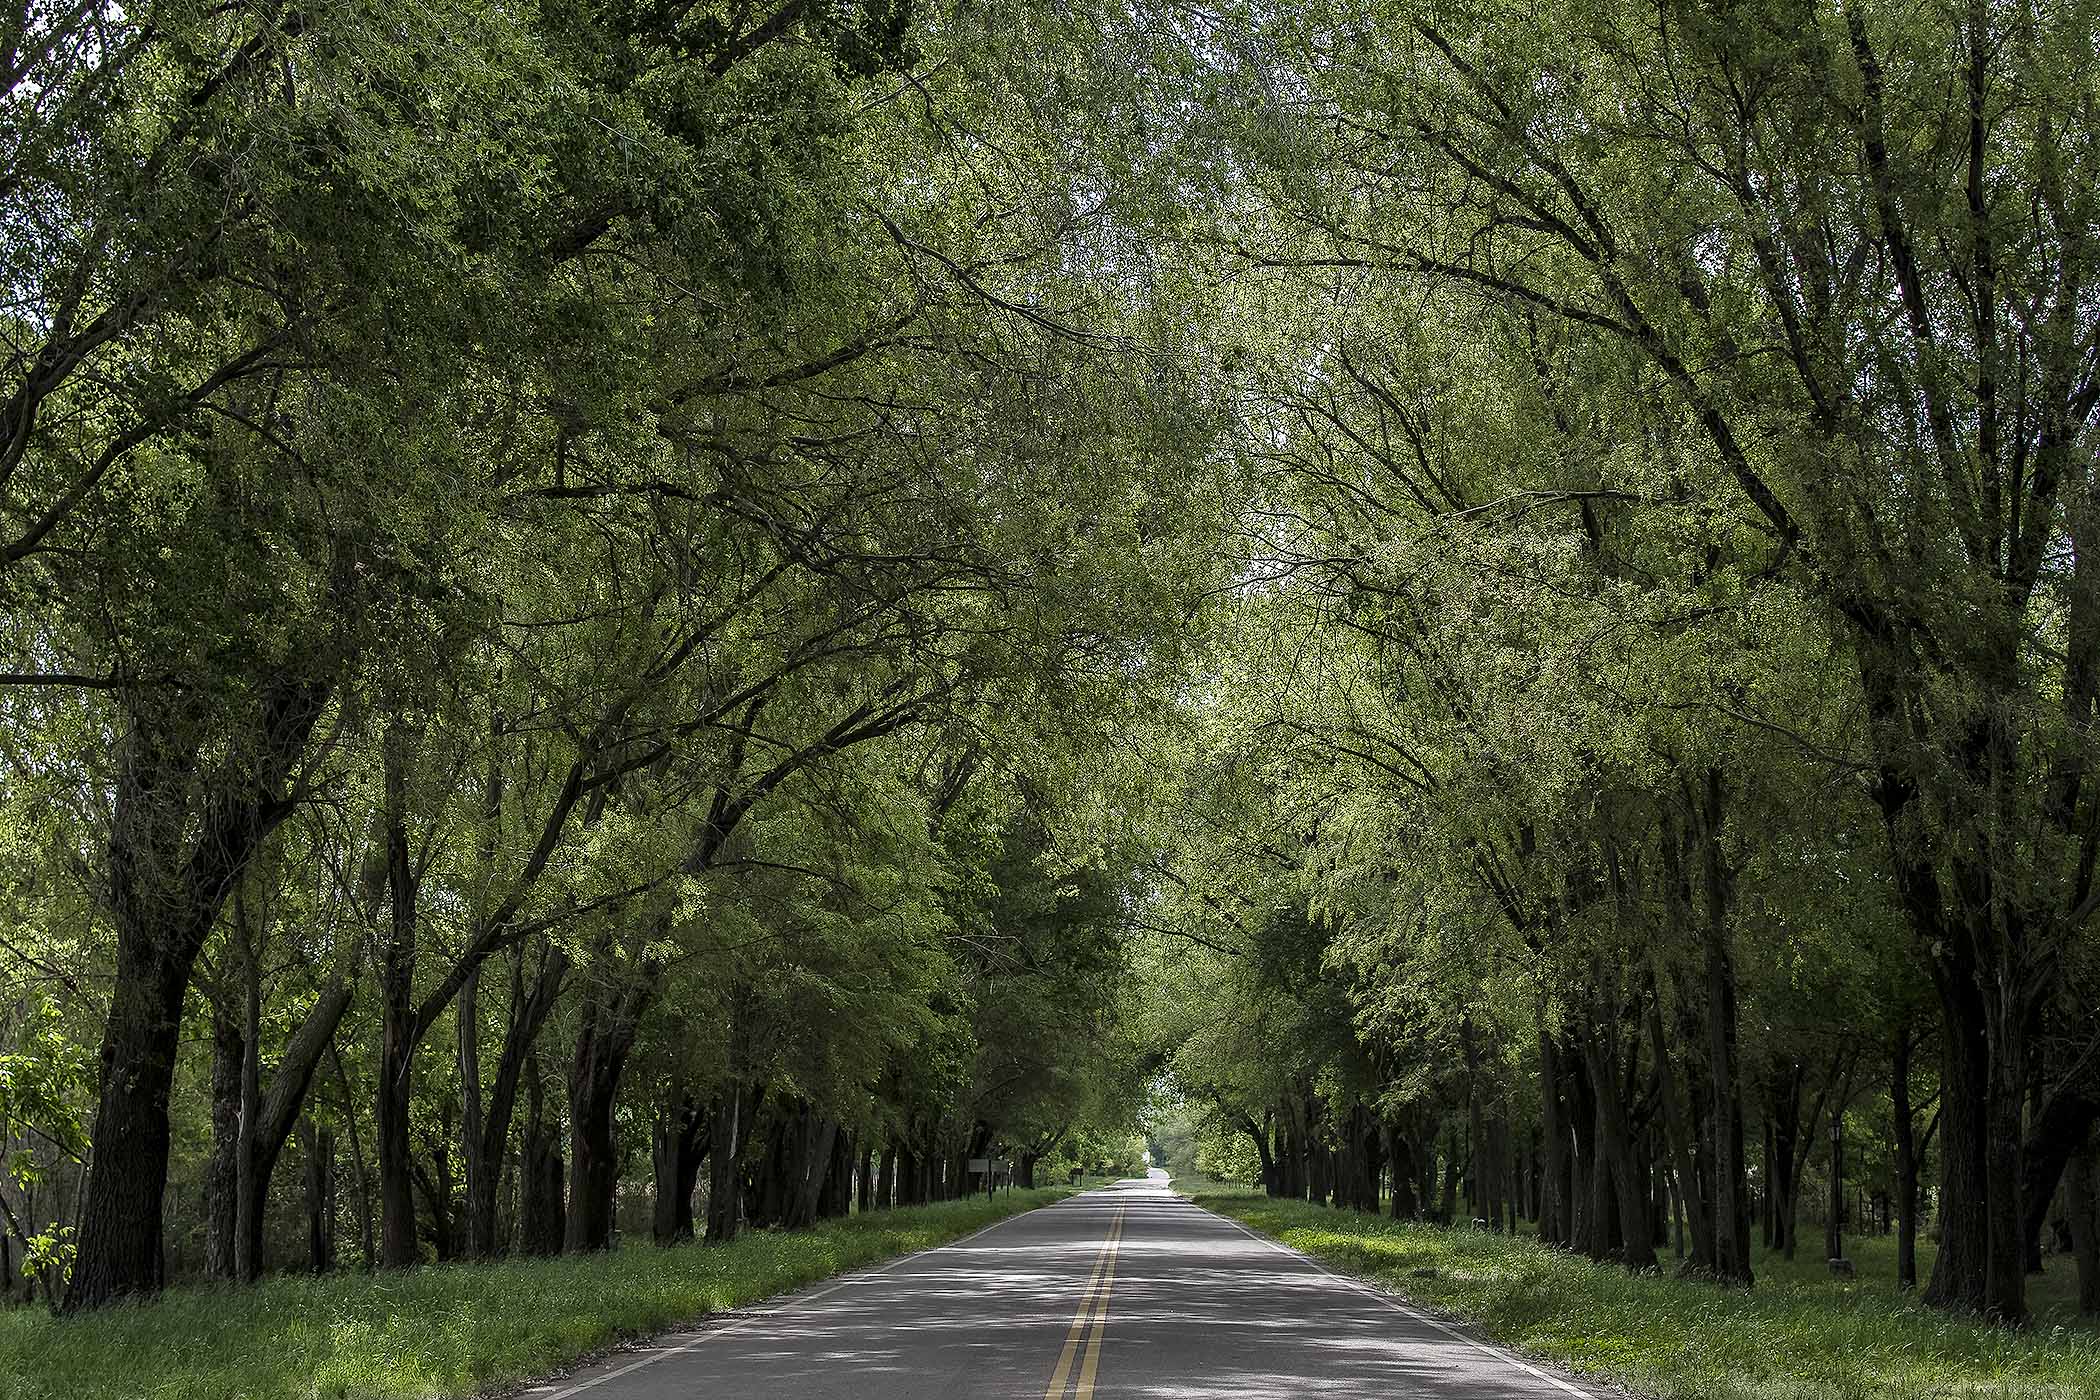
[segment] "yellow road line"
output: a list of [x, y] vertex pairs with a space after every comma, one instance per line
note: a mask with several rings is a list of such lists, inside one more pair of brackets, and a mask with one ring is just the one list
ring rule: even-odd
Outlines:
[[1087, 1350], [1087, 1362], [1083, 1370], [1078, 1397], [1091, 1396], [1100, 1334], [1100, 1318], [1105, 1315], [1108, 1290], [1112, 1285], [1116, 1249], [1122, 1233], [1124, 1208], [1119, 1207], [1098, 1256], [1045, 1396], [1045, 1400], [1062, 1400], [1067, 1392], [1067, 1382], [1090, 1322], [1095, 1325]]
[[1073, 1392], [1073, 1400], [1090, 1400], [1093, 1395], [1102, 1339], [1114, 1283], [1122, 1220], [1120, 1210], [1115, 1232], [1107, 1252], [1107, 1268], [1097, 1293], [1097, 1301], [1091, 1333], [1077, 1383]]

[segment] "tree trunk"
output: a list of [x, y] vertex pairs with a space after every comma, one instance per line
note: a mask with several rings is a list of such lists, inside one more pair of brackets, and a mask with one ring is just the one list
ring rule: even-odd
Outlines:
[[546, 1118], [543, 1077], [535, 1054], [528, 1054], [526, 1077], [528, 1088], [528, 1115], [522, 1150], [523, 1187], [518, 1214], [518, 1252], [528, 1256], [546, 1256], [561, 1252], [564, 1226], [564, 1166], [560, 1150], [557, 1125]]
[[1691, 1238], [1691, 1270], [1708, 1277], [1721, 1278], [1714, 1216], [1696, 1190], [1699, 1178], [1693, 1154], [1688, 1110], [1681, 1099], [1662, 1022], [1659, 996], [1651, 995], [1646, 1017], [1654, 1059], [1678, 1209]]
[[1929, 1304], [1954, 1311], [1987, 1312], [1986, 1264], [1991, 1252], [1991, 1219], [1989, 1209], [1990, 1064], [1982, 1009], [1973, 987], [1953, 978], [1939, 978], [1943, 1015], [1939, 1158], [1940, 1162], [1939, 1247], [1924, 1297]]
[[891, 1208], [893, 1198], [898, 1162], [898, 1149], [894, 1138], [886, 1142], [881, 1156], [873, 1202], [874, 1208], [880, 1210]]
[[299, 1131], [305, 1158], [305, 1211], [308, 1222], [309, 1266], [315, 1274], [326, 1274], [335, 1268], [335, 1224], [336, 1180], [333, 1133], [325, 1128], [317, 1129], [308, 1119], [301, 1119]]
[[2022, 1151], [2022, 1178], [2020, 1195], [2024, 1213], [2022, 1236], [2029, 1274], [2041, 1272], [2040, 1241], [2047, 1214], [2070, 1161], [2086, 1143], [2095, 1120], [2100, 1117], [2100, 1098], [2070, 1086], [2048, 1096], [2033, 1117]]
[[1709, 1086], [1712, 1098], [1709, 1120], [1712, 1153], [1714, 1276], [1723, 1281], [1749, 1287], [1754, 1279], [1749, 1240], [1749, 1191], [1745, 1148], [1741, 1074], [1738, 1059], [1739, 1021], [1737, 981], [1729, 923], [1736, 885], [1722, 846], [1725, 789], [1719, 769], [1707, 769], [1698, 826], [1706, 898], [1702, 928], [1706, 981]]
[[2066, 1173], [2068, 1212], [2078, 1276], [2078, 1304], [2081, 1315], [2100, 1318], [2100, 1143], [2091, 1143], [2072, 1157]]
[[652, 1162], [655, 1188], [652, 1215], [652, 1239], [661, 1246], [694, 1238], [693, 1196], [712, 1126], [708, 1113], [688, 1094], [680, 1093], [672, 1106], [659, 1112], [652, 1136]]
[[736, 1081], [728, 1086], [713, 1110], [709, 1158], [709, 1195], [705, 1238], [712, 1243], [724, 1243], [737, 1237], [742, 1224], [742, 1184], [741, 1161], [754, 1117], [763, 1095], [754, 1085]]
[[482, 1258], [477, 1217], [486, 1208], [491, 1218], [491, 1236], [497, 1183], [492, 1179], [500, 1163], [500, 1155], [482, 1152], [486, 1114], [481, 1071], [480, 970], [478, 966], [466, 972], [455, 1005], [455, 1044], [461, 1108], [459, 1138], [463, 1176], [464, 1253], [470, 1258]]
[[354, 1111], [354, 1098], [339, 1055], [331, 1041], [328, 1053], [335, 1070], [339, 1091], [342, 1120], [348, 1132], [352, 1157], [353, 1172], [358, 1194], [358, 1213], [362, 1265], [368, 1272], [376, 1266], [377, 1258], [374, 1241], [370, 1182]]
[[523, 990], [514, 969], [522, 969], [523, 955], [514, 966], [510, 1018], [495, 1074], [485, 1093], [478, 1133], [462, 1135], [467, 1163], [467, 1247], [470, 1258], [488, 1258], [497, 1255], [497, 1201], [518, 1091], [525, 1066], [560, 994], [571, 960], [557, 945], [545, 951], [529, 992]]
[[1275, 1156], [1271, 1149], [1266, 1128], [1255, 1123], [1250, 1117], [1242, 1119], [1244, 1129], [1249, 1134], [1256, 1148], [1264, 1191], [1267, 1196], [1273, 1199], [1280, 1194], [1280, 1182]]
[[898, 1148], [895, 1204], [900, 1207], [922, 1204], [923, 1176], [920, 1167], [920, 1157], [910, 1143], [901, 1143]]
[[1573, 1236], [1569, 1202], [1570, 1170], [1568, 1133], [1563, 1121], [1563, 1074], [1560, 1051], [1548, 1029], [1543, 1005], [1536, 1011], [1541, 1068], [1541, 1141], [1544, 1159], [1540, 1183], [1538, 1213], [1540, 1239], [1545, 1243], [1566, 1247], [1572, 1243]]
[[634, 1038], [639, 1014], [634, 987], [616, 994], [600, 993], [587, 997], [575, 1047], [570, 1085], [571, 1179], [565, 1241], [566, 1252], [583, 1253], [606, 1249], [611, 1246], [615, 1224], [614, 1211], [619, 1164], [611, 1120], [618, 1088]]
[[1843, 1137], [1843, 1104], [1831, 1121], [1829, 1168], [1830, 1194], [1826, 1224], [1826, 1260], [1844, 1259], [1844, 1218], [1846, 1207], [1844, 1184], [1845, 1157]]
[[1917, 1288], [1917, 1214], [1919, 1206], [1919, 1172], [1916, 1130], [1910, 1098], [1910, 1076], [1914, 1039], [1908, 1025], [1898, 1031], [1892, 1054], [1891, 1099], [1894, 1136], [1894, 1168], [1896, 1180], [1896, 1206], [1898, 1214], [1897, 1267], [1899, 1291], [1910, 1292]]
[[213, 1014], [213, 1056], [211, 1074], [213, 1145], [205, 1170], [205, 1274], [213, 1280], [230, 1281], [237, 1277], [235, 1243], [237, 1232], [241, 1102], [240, 1093], [244, 1038], [240, 1024], [219, 1007]]
[[389, 725], [383, 741], [384, 785], [383, 819], [390, 920], [380, 959], [382, 1038], [375, 1112], [376, 1153], [381, 1205], [381, 1265], [389, 1269], [414, 1266], [421, 1256], [416, 1234], [410, 1119], [411, 1076], [415, 1046], [414, 1012], [411, 1000], [416, 959], [418, 882], [411, 860], [406, 821], [406, 734], [399, 719]]
[[247, 917], [245, 901], [237, 885], [233, 897], [235, 926], [242, 955], [244, 1006], [243, 1050], [239, 1082], [240, 1109], [237, 1154], [235, 1272], [242, 1283], [255, 1283], [262, 1275], [262, 1220], [266, 1179], [260, 1179], [257, 1169], [260, 1103], [261, 976], [259, 943]]
[[329, 696], [327, 685], [283, 675], [269, 679], [242, 752], [200, 783], [193, 780], [196, 752], [153, 714], [134, 712], [123, 742], [109, 846], [109, 902], [118, 939], [111, 1002], [100, 1052], [101, 1073], [91, 1139], [93, 1146], [78, 1217], [77, 1252], [62, 1308], [69, 1313], [160, 1290], [163, 1282], [163, 1211], [170, 1141], [168, 1111], [183, 1005], [196, 958], [254, 853], [292, 810], [279, 796]]
[[1419, 1214], [1419, 1207], [1413, 1190], [1413, 1173], [1415, 1169], [1412, 1145], [1397, 1122], [1386, 1123], [1386, 1163], [1388, 1182], [1390, 1215], [1394, 1220], [1413, 1219]]
[[[1612, 1038], [1599, 1034], [1593, 1026], [1584, 1046], [1594, 1112], [1596, 1158], [1591, 1186], [1593, 1209], [1600, 1219], [1616, 1210], [1621, 1262], [1637, 1272], [1656, 1265], [1650, 1219], [1650, 1194], [1637, 1168], [1631, 1129], [1618, 1076], [1618, 1052]], [[1609, 1257], [1611, 1242], [1607, 1231], [1599, 1231], [1592, 1237], [1592, 1258]]]
[[242, 1180], [236, 1251], [243, 1263], [240, 1276], [249, 1283], [260, 1277], [263, 1217], [274, 1170], [296, 1126], [314, 1076], [352, 999], [352, 986], [342, 975], [334, 975], [323, 986], [318, 997], [291, 1038], [272, 1075], [267, 1094], [256, 1094], [252, 1082], [243, 1097], [254, 1102], [253, 1112], [244, 1110], [245, 1167]]
[[181, 1009], [195, 952], [180, 932], [145, 926], [126, 936], [121, 923], [111, 1007], [101, 1051], [102, 1084], [90, 1140], [93, 1147], [80, 1223], [79, 1246], [63, 1309], [74, 1313], [131, 1296], [156, 1293], [161, 1289], [163, 1200], [170, 1143], [168, 1103], [179, 1040]]
[[1788, 1261], [1795, 1259], [1802, 1130], [1800, 1100], [1804, 1069], [1798, 1062], [1789, 1067], [1785, 1083], [1775, 1099], [1772, 1121], [1772, 1164], [1775, 1172], [1773, 1243]]

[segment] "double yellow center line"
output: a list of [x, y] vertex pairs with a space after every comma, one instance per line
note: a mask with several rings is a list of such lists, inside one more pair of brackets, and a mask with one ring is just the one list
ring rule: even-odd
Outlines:
[[[1117, 1252], [1122, 1233], [1126, 1207], [1118, 1207], [1043, 1400], [1088, 1400], [1093, 1396], [1101, 1342], [1114, 1280]], [[1075, 1359], [1079, 1365], [1074, 1375]]]

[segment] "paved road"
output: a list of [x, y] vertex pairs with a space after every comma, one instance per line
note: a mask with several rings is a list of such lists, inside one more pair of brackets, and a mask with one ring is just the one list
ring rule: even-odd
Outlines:
[[1013, 1218], [964, 1240], [781, 1298], [524, 1392], [536, 1400], [873, 1400], [1203, 1400], [1314, 1396], [1353, 1400], [1589, 1400], [1587, 1392], [1411, 1312], [1384, 1295], [1329, 1273], [1311, 1260], [1174, 1197], [1157, 1171], [1149, 1181], [1131, 1180]]

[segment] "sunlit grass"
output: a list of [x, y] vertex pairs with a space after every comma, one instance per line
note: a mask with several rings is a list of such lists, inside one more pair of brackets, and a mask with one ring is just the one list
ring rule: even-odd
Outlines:
[[77, 1319], [56, 1320], [36, 1309], [0, 1313], [0, 1397], [11, 1400], [248, 1400], [466, 1396], [539, 1376], [617, 1342], [759, 1300], [882, 1259], [955, 1239], [998, 1219], [1069, 1194], [1069, 1188], [1047, 1188], [850, 1218], [800, 1232], [759, 1232], [722, 1247], [633, 1245], [603, 1255], [428, 1267], [398, 1274], [274, 1278], [253, 1289], [181, 1288], [152, 1304], [122, 1306]]
[[1196, 1184], [1194, 1199], [1320, 1259], [1337, 1271], [1377, 1281], [1422, 1304], [1468, 1322], [1481, 1334], [1539, 1358], [1661, 1400], [2083, 1400], [2100, 1396], [2100, 1332], [2068, 1318], [2061, 1277], [2038, 1280], [2038, 1325], [2015, 1333], [1935, 1312], [1895, 1292], [1891, 1246], [1878, 1239], [1848, 1245], [1863, 1274], [1853, 1282], [1832, 1281], [1820, 1260], [1766, 1261], [1756, 1290], [1727, 1290], [1668, 1277], [1637, 1277], [1522, 1239], [1466, 1229], [1444, 1230]]

